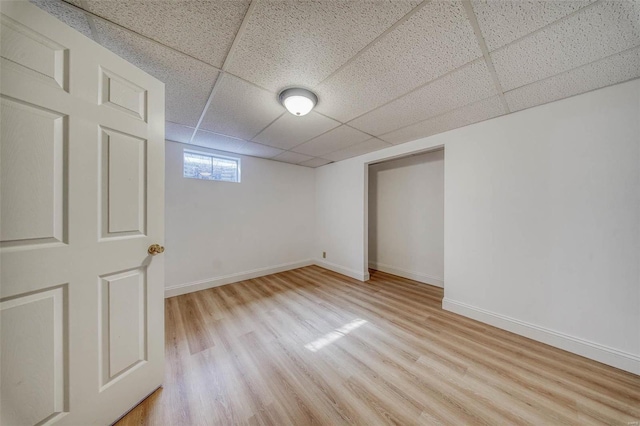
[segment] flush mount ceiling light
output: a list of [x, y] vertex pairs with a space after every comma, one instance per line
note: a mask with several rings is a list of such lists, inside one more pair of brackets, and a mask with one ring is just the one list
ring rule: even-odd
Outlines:
[[317, 103], [318, 100], [316, 95], [311, 91], [301, 88], [290, 88], [282, 91], [279, 95], [279, 102], [292, 114], [298, 116], [303, 116], [309, 113]]

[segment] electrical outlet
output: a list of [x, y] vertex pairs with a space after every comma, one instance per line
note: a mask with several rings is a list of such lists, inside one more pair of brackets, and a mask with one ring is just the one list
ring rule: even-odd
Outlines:
[[325, 258], [326, 258], [326, 252], [323, 251], [322, 253], [322, 257]]

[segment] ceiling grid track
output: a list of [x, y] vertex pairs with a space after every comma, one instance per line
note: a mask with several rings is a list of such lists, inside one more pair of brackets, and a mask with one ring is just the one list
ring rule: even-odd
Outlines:
[[[400, 99], [416, 91], [421, 89], [442, 79], [471, 65], [480, 60], [480, 57], [479, 57], [469, 62], [451, 70], [410, 90], [376, 107], [350, 119], [347, 123], [353, 122], [359, 118], [379, 109], [384, 107], [391, 103]], [[416, 123], [411, 123], [407, 125], [394, 130], [409, 126]], [[363, 130], [357, 129], [361, 131]]]
[[432, 1], [430, 0], [423, 0], [423, 1], [406, 14], [365, 46], [361, 50], [356, 53], [339, 67], [315, 86], [316, 88], [325, 83], [360, 56], [372, 47], [402, 24], [408, 20], [426, 5]]
[[526, 34], [508, 43], [493, 50], [492, 52], [497, 52], [517, 43], [524, 39], [535, 35], [572, 17], [585, 11], [597, 5], [604, 0], [597, 0], [585, 6], [578, 9], [573, 12], [542, 27], [536, 30]]
[[384, 133], [377, 138], [383, 141], [392, 145], [397, 145], [397, 143], [388, 142], [388, 141], [382, 138], [386, 135], [406, 128], [433, 120], [444, 116], [460, 109], [478, 104], [483, 102], [496, 96], [497, 95], [493, 94], [487, 97], [477, 100], [470, 103], [450, 110], [444, 111], [432, 116], [427, 118], [391, 131]]
[[243, 35], [249, 19], [258, 0], [252, 0], [248, 7], [241, 24], [236, 34], [223, 63], [221, 70], [214, 84], [210, 94], [205, 104], [202, 112], [191, 137], [189, 143], [193, 143], [193, 141], [207, 112], [210, 105], [220, 85], [220, 81], [224, 78], [224, 75], [234, 53], [236, 47]]
[[[378, 137], [365, 131], [348, 124], [348, 122], [342, 122], [325, 114], [318, 112], [316, 113], [320, 115], [338, 122], [342, 125], [343, 125], [352, 129], [356, 130], [369, 136], [372, 138], [378, 138]], [[325, 132], [309, 140], [315, 139], [317, 137], [324, 135], [324, 134], [336, 129], [338, 127], [336, 127]], [[306, 141], [302, 143], [304, 143], [309, 142], [307, 141]], [[302, 145], [300, 144], [295, 147]]]
[[[608, 56], [570, 69], [558, 74], [551, 75], [543, 79], [534, 81], [529, 83], [504, 92], [507, 93], [526, 87], [530, 86], [555, 78], [560, 75], [567, 73], [569, 73], [596, 63], [605, 61], [613, 57], [638, 49], [640, 45], [626, 49], [626, 50], [612, 54]], [[391, 131], [379, 136], [377, 138], [393, 145], [396, 145], [383, 139], [382, 139], [385, 135], [402, 129], [444, 116], [457, 110], [465, 107], [480, 103], [497, 95], [492, 95], [492, 96], [478, 100], [466, 105], [450, 110], [438, 114]], [[599, 89], [597, 88], [584, 92], [581, 93], [586, 93]], [[505, 115], [518, 111], [510, 111], [503, 115]], [[629, 80], [634, 79], [638, 77], [633, 77]], [[626, 80], [619, 83], [624, 83]]]
[[[202, 60], [170, 46], [164, 44], [154, 39], [139, 33], [121, 25], [109, 20], [89, 11], [88, 9], [84, 9], [85, 5], [84, 0], [82, 3], [82, 8], [77, 6], [64, 0], [62, 0], [63, 3], [72, 8], [84, 13], [87, 17], [96, 18], [129, 33], [170, 50], [184, 56], [188, 57], [214, 69], [220, 72], [220, 68]], [[92, 27], [90, 22], [92, 33], [95, 28], [95, 23]]]
[[[335, 130], [341, 126], [345, 126], [370, 136], [369, 140], [373, 138], [380, 139], [376, 136], [362, 130], [356, 128], [348, 124], [336, 119], [321, 113], [317, 111], [313, 111], [317, 114], [330, 119], [339, 123], [339, 125], [335, 127], [329, 129], [309, 139], [303, 141], [290, 148], [285, 150], [284, 149], [282, 153], [270, 158], [274, 158], [285, 153], [286, 152], [290, 152], [303, 155], [309, 155], [296, 152], [294, 149], [323, 135]], [[285, 111], [270, 123], [266, 126], [257, 134], [250, 140], [252, 143], [256, 143], [273, 148], [282, 149], [252, 141], [286, 113]], [[345, 148], [341, 148], [324, 154], [326, 155], [333, 152], [338, 151]], [[325, 159], [316, 155], [311, 157]], [[389, 142], [383, 141], [387, 143]], [[352, 145], [356, 145], [356, 143]], [[351, 146], [346, 147], [347, 148]]]
[[[486, 81], [487, 87], [495, 90], [490, 97], [498, 97], [501, 102], [495, 104], [495, 108], [499, 111], [501, 105], [504, 110], [500, 115], [510, 114], [512, 110], [509, 106], [506, 98], [511, 96], [512, 91], [533, 85], [579, 69], [595, 63], [604, 62], [614, 57], [637, 49], [638, 46], [631, 47], [625, 46], [622, 51], [607, 55], [578, 66], [574, 66], [561, 72], [550, 75], [531, 82], [523, 81], [517, 81], [516, 87], [505, 90], [503, 83], [509, 87], [515, 84], [508, 84], [505, 75], [499, 79], [492, 56], [510, 47], [517, 51], [522, 41], [539, 33], [541, 38], [545, 37], [549, 28], [564, 22], [571, 27], [573, 21], [580, 20], [581, 16], [575, 17], [597, 6], [605, 4], [604, 0], [595, 0], [580, 4], [569, 13], [551, 21], [546, 21], [544, 25], [534, 30], [509, 41], [505, 44], [496, 43], [492, 44], [491, 32], [488, 32], [486, 41], [480, 26], [480, 22], [487, 33], [486, 23], [480, 9], [474, 9], [473, 0], [460, 0], [467, 21], [473, 30], [474, 35], [470, 35], [469, 42], [478, 45], [482, 54], [474, 59], [426, 82], [417, 81], [419, 85], [397, 96], [398, 90], [391, 95], [397, 95], [389, 100], [380, 99], [383, 103], [376, 106], [377, 101], [367, 106], [368, 110], [354, 117], [344, 121], [332, 117], [324, 113], [314, 111], [313, 113], [321, 117], [332, 120], [335, 126], [323, 132], [301, 142], [287, 149], [283, 149], [263, 142], [254, 141], [271, 126], [287, 113], [283, 112], [261, 129], [254, 136], [246, 135], [246, 138], [227, 135], [219, 132], [202, 129], [201, 126], [206, 125], [204, 121], [209, 109], [214, 107], [218, 101], [226, 84], [232, 78], [257, 88], [265, 93], [265, 99], [267, 93], [276, 96], [276, 92], [228, 71], [227, 68], [231, 68], [234, 58], [242, 52], [239, 47], [246, 35], [252, 17], [256, 17], [260, 13], [258, 0], [250, 0], [242, 17], [240, 9], [237, 17], [242, 19], [234, 36], [231, 31], [227, 40], [234, 37], [221, 65], [217, 66], [182, 51], [180, 45], [174, 48], [143, 34], [139, 33], [137, 28], [130, 29], [90, 11], [90, 0], [79, 0], [73, 4], [66, 0], [60, 0], [67, 6], [74, 9], [83, 14], [88, 25], [91, 36], [95, 41], [101, 44], [109, 42], [99, 31], [105, 23], [140, 39], [154, 44], [182, 56], [185, 60], [188, 58], [206, 66], [211, 73], [211, 78], [216, 77], [211, 84], [210, 78], [203, 79], [199, 90], [203, 99], [206, 95], [206, 101], [195, 126], [178, 123], [172, 123], [186, 130], [181, 134], [189, 138], [187, 143], [194, 144], [197, 135], [200, 131], [237, 141], [237, 144], [228, 146], [237, 146], [240, 151], [251, 150], [250, 143], [277, 150], [279, 154], [261, 157], [273, 159], [285, 153], [289, 152], [298, 154], [295, 149], [343, 126], [361, 133], [362, 137], [369, 136], [365, 141], [380, 141], [393, 145], [397, 145], [384, 139], [385, 135], [394, 132], [431, 120], [488, 99], [483, 96], [482, 100], [474, 101], [420, 120], [407, 124], [393, 130], [382, 133], [378, 136], [349, 124], [364, 116], [391, 104], [403, 98], [440, 80], [462, 69], [484, 61], [491, 79]], [[382, 32], [369, 41], [366, 45], [358, 50], [333, 70], [329, 69], [323, 72], [326, 76], [313, 86], [315, 90], [324, 87], [343, 72], [348, 71], [355, 62], [369, 51], [373, 49], [387, 37], [415, 16], [428, 5], [432, 3], [432, 0], [422, 0], [410, 10], [398, 19], [390, 20], [394, 23], [389, 26], [380, 26], [378, 30]], [[364, 142], [359, 142], [330, 151], [324, 155], [351, 147]], [[197, 116], [197, 109], [190, 114], [189, 121]], [[327, 160], [321, 155], [311, 155], [310, 157]], [[345, 145], [353, 138], [340, 142]], [[210, 94], [206, 94], [207, 87], [211, 87]], [[400, 123], [395, 122], [390, 124], [394, 127]], [[502, 71], [502, 63], [496, 62]], [[299, 135], [294, 142], [301, 140]], [[219, 63], [219, 58], [213, 62]], [[512, 102], [513, 108], [518, 109]], [[572, 22], [565, 22], [573, 18]], [[154, 32], [148, 33], [153, 36]], [[598, 89], [594, 88], [589, 91]]]
[[283, 112], [270, 122], [263, 128], [253, 136], [250, 140], [251, 141], [257, 143], [259, 143], [254, 141], [255, 137], [256, 138], [262, 133], [269, 127], [274, 123], [280, 119], [287, 111], [286, 110]]
[[[563, 72], [566, 73], [579, 69], [592, 64], [607, 60], [617, 55], [623, 54], [638, 48], [638, 46], [635, 46], [620, 52], [618, 52], [608, 56], [589, 63], [585, 64], [579, 66]], [[316, 113], [323, 116], [331, 119], [341, 124], [361, 132], [389, 144], [391, 146], [396, 145], [380, 138], [385, 135], [377, 136], [351, 126], [347, 123], [342, 122], [326, 115], [316, 111]], [[396, 131], [404, 128], [446, 115], [464, 106], [461, 107], [446, 111], [436, 115], [407, 125], [392, 131]], [[308, 140], [302, 142], [287, 150], [284, 150], [280, 155], [286, 152], [291, 152], [296, 153], [294, 150], [295, 148], [336, 129], [338, 127], [335, 127], [324, 132]], [[472, 61], [433, 80], [432, 80], [413, 90], [415, 90], [432, 83], [442, 78], [459, 69], [478, 61], [478, 58]], [[559, 74], [555, 74], [544, 79], [535, 81], [531, 83], [512, 89], [513, 90], [531, 85], [556, 77]], [[251, 139], [256, 137], [272, 124], [285, 114], [283, 113], [266, 126]], [[230, 136], [215, 132], [210, 132], [218, 135], [235, 139], [242, 140], [242, 139]], [[467, 106], [482, 102], [490, 98], [483, 98], [465, 106]], [[346, 148], [340, 148], [322, 155], [326, 155]], [[311, 156], [314, 157], [333, 162], [321, 156]], [[251, 142], [268, 147], [274, 148], [273, 147], [257, 142]], [[379, 107], [375, 108], [371, 111], [375, 110], [393, 101], [392, 100]], [[403, 95], [393, 100], [395, 100], [405, 95]]]
[[195, 126], [194, 125], [194, 130], [190, 139], [189, 138], [189, 143], [192, 144], [195, 137], [206, 114], [215, 94], [220, 86], [220, 82], [223, 77], [223, 73], [219, 72], [217, 77], [214, 83], [210, 93], [204, 106], [201, 114]]
[[495, 67], [491, 59], [488, 48], [483, 36], [470, 0], [463, 0], [463, 5], [469, 21], [475, 34], [486, 64], [493, 81], [498, 95], [504, 108], [506, 113], [509, 113], [510, 111], [503, 89], [496, 72]]
[[[153, 43], [200, 62], [212, 68], [219, 73], [205, 105], [202, 113], [195, 127], [190, 126], [178, 123], [172, 123], [180, 126], [194, 129], [191, 137], [188, 143], [193, 145], [193, 140], [217, 90], [218, 82], [223, 78], [224, 74], [228, 74], [260, 89], [273, 94], [276, 93], [254, 83], [227, 71], [226, 69], [231, 57], [233, 51], [239, 42], [251, 12], [258, 0], [252, 0], [249, 6], [237, 33], [221, 68], [215, 66], [158, 41], [131, 30], [118, 24], [93, 13], [89, 11], [85, 1], [81, 1], [81, 7], [74, 5], [63, 0], [67, 5], [82, 12], [86, 17], [90, 27], [92, 35], [95, 41], [102, 45], [93, 19], [96, 18], [115, 26], [138, 37], [140, 37]], [[218, 132], [208, 131], [210, 133], [244, 142], [248, 140], [223, 134]], [[263, 131], [284, 114], [283, 113], [271, 122], [263, 129], [255, 135], [252, 139], [258, 136]], [[274, 147], [250, 140], [252, 142], [270, 148]]]
[[98, 31], [97, 31], [93, 17], [91, 13], [87, 12], [88, 8], [86, 4], [85, 0], [81, 0], [80, 3], [83, 10], [82, 11], [89, 25], [91, 32], [92, 37], [97, 43], [102, 45]]
[[[218, 71], [219, 75], [228, 74], [238, 79], [259, 89], [275, 94], [272, 90], [268, 89], [233, 73], [225, 70], [212, 64], [182, 51], [139, 33], [94, 13], [89, 11], [84, 0], [81, 3], [82, 7], [77, 6], [64, 0], [60, 0], [67, 6], [83, 13], [87, 19], [95, 41], [102, 44], [99, 40], [99, 35], [95, 27], [95, 19], [98, 19], [126, 32], [181, 55], [182, 55], [199, 62]], [[232, 48], [235, 44], [235, 37], [232, 46]]]
[[[324, 135], [334, 130], [343, 125], [354, 129], [359, 131], [361, 130], [353, 128], [353, 127], [334, 119], [331, 120], [337, 121], [340, 125], [329, 129], [323, 132], [292, 147], [280, 154], [277, 155], [281, 155], [285, 152], [292, 152], [298, 154], [305, 155], [309, 156], [310, 155], [300, 153], [293, 151], [296, 148], [311, 141]], [[364, 132], [362, 132], [372, 137], [366, 140], [369, 140], [376, 137]], [[318, 114], [328, 118], [332, 118], [322, 114], [318, 113]], [[317, 156], [311, 156], [314, 157], [319, 157]]]
[[[316, 88], [323, 84], [343, 69], [382, 39], [387, 35], [409, 19], [432, 0], [424, 0], [401, 18], [356, 53], [328, 76], [315, 86]], [[330, 129], [322, 133], [300, 143], [284, 151], [280, 155], [286, 152], [296, 152], [292, 151], [297, 147], [340, 127], [341, 125], [345, 125], [368, 135], [372, 138], [377, 138], [377, 137], [352, 126], [348, 126], [347, 123], [332, 117], [328, 116], [317, 111], [313, 111], [322, 116], [338, 122], [339, 126]], [[280, 115], [256, 134], [251, 140], [252, 141], [282, 116]], [[244, 20], [242, 24], [244, 26]]]
[[[543, 78], [508, 90], [504, 92], [507, 93], [530, 86], [552, 79], [564, 74], [570, 73], [572, 72], [588, 66], [609, 60], [616, 56], [625, 54], [640, 48], [640, 45], [637, 45], [624, 50], [593, 61], [578, 66], [564, 71], [558, 74], [554, 74], [544, 78]], [[626, 80], [616, 84], [623, 83], [630, 80]], [[631, 80], [632, 80], [638, 77], [632, 77]], [[592, 91], [598, 89], [593, 89], [588, 92]], [[589, 93], [587, 92], [581, 92], [584, 93]]]
[[[328, 76], [315, 86], [314, 90], [326, 82], [373, 46], [387, 35], [409, 19], [426, 5], [432, 1], [430, 0], [423, 0], [423, 1], [388, 28], [351, 57]], [[379, 139], [378, 137], [369, 133], [349, 125], [347, 123], [316, 111], [317, 114], [335, 121], [339, 123], [339, 126], [330, 129], [322, 133], [300, 143], [284, 151], [280, 155], [286, 152], [290, 152], [297, 153], [293, 150], [297, 147], [325, 134], [330, 132], [343, 125], [344, 125], [368, 135], [374, 138]], [[252, 138], [252, 141], [263, 132], [272, 124], [279, 119], [283, 115], [281, 115], [266, 126]], [[314, 157], [318, 159], [323, 157]], [[406, 95], [404, 94], [398, 97]]]

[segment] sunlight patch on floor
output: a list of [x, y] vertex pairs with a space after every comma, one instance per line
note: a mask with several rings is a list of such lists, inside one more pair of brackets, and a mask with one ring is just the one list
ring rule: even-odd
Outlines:
[[312, 342], [305, 345], [305, 348], [313, 352], [315, 352], [350, 333], [353, 329], [354, 330], [368, 322], [362, 319], [356, 319], [339, 328], [328, 333]]

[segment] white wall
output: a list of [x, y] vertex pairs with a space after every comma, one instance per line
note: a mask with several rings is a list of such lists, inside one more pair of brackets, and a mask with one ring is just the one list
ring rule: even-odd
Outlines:
[[369, 209], [368, 232], [369, 264], [371, 268], [442, 287], [444, 278], [444, 149], [430, 152], [374, 164], [369, 166], [368, 203]]
[[[365, 171], [367, 167], [363, 163], [347, 160], [342, 162], [334, 163], [329, 167], [325, 166], [316, 169], [316, 232], [314, 256], [315, 263], [351, 277], [362, 280], [369, 280], [368, 266], [364, 255], [366, 244], [365, 235], [367, 234], [366, 223], [363, 219], [366, 203], [363, 193], [365, 186]], [[326, 259], [321, 259], [321, 253], [326, 251]]]
[[445, 308], [630, 371], [640, 373], [640, 79], [629, 82], [595, 91], [322, 167], [316, 174], [318, 250], [326, 248], [337, 250], [331, 262], [339, 268], [355, 271], [364, 277], [365, 239], [367, 187], [364, 179], [366, 163], [445, 145]]
[[292, 268], [310, 263], [315, 217], [315, 173], [314, 169], [246, 156], [242, 156], [241, 183], [219, 182], [182, 178], [182, 152], [185, 147], [206, 152], [216, 152], [207, 149], [166, 141], [166, 250], [165, 254], [166, 294], [171, 296]]

